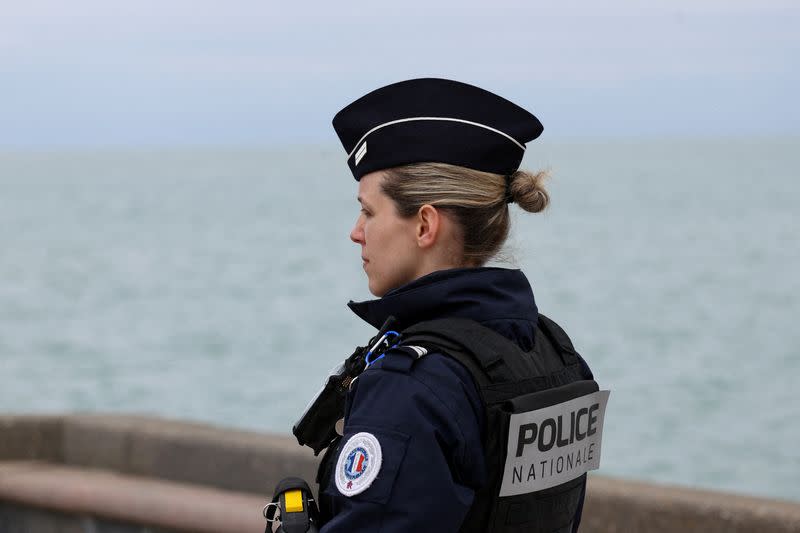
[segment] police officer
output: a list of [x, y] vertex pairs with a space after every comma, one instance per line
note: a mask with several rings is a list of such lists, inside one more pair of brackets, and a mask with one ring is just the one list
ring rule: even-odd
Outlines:
[[[348, 165], [358, 183], [360, 213], [349, 237], [358, 245], [369, 289], [378, 299], [348, 304], [354, 313], [378, 329], [393, 315], [401, 342], [381, 355], [366, 356], [365, 369], [348, 388], [342, 436], [327, 449], [318, 474], [322, 532], [577, 531], [581, 516], [587, 463], [599, 460], [599, 441], [588, 447], [589, 433], [598, 426], [596, 406], [568, 406], [541, 419], [512, 417], [520, 405], [550, 405], [563, 399], [541, 402], [541, 394], [593, 380], [590, 370], [558, 326], [539, 314], [530, 285], [522, 271], [484, 266], [501, 248], [509, 232], [509, 203], [515, 203], [528, 212], [540, 212], [550, 200], [543, 186], [544, 174], [518, 170], [528, 142], [540, 136], [543, 127], [533, 114], [491, 92], [456, 81], [429, 78], [404, 81], [375, 90], [342, 109], [332, 121], [347, 154]], [[564, 469], [576, 472], [564, 482]]]

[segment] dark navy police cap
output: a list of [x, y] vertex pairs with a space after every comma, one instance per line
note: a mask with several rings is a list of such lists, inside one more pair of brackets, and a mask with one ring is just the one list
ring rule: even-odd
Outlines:
[[375, 90], [358, 99], [337, 113], [333, 120], [333, 126], [348, 155], [348, 164], [356, 180], [373, 171], [418, 162], [441, 162], [504, 175], [510, 174], [518, 168], [525, 152], [525, 143], [537, 138], [543, 131], [542, 124], [534, 115], [513, 103], [486, 90], [467, 84], [451, 80], [432, 78], [423, 78], [399, 82]]

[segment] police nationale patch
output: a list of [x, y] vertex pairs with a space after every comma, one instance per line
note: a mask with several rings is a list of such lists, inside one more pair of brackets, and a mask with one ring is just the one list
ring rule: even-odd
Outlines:
[[377, 438], [370, 433], [362, 432], [356, 434], [349, 438], [342, 448], [338, 458], [335, 474], [336, 486], [342, 494], [349, 497], [365, 491], [375, 480], [380, 470], [382, 461], [382, 453], [380, 444]]
[[510, 415], [507, 455], [499, 496], [503, 497], [535, 492], [565, 483], [599, 467], [602, 434], [606, 407], [610, 391], [602, 390], [544, 408]]

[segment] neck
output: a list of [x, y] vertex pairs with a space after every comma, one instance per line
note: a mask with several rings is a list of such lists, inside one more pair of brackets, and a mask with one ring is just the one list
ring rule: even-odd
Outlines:
[[419, 266], [415, 273], [415, 280], [434, 272], [451, 269], [464, 268], [470, 266], [455, 261], [450, 258], [439, 256], [434, 256], [433, 254], [429, 254], [422, 257], [419, 263]]

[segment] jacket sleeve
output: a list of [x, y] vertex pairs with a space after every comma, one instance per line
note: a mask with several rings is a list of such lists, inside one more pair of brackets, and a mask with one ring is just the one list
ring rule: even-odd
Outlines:
[[[319, 492], [324, 504], [329, 506], [332, 516], [322, 529], [322, 533], [389, 533], [413, 531], [457, 531], [472, 503], [475, 491], [486, 479], [481, 437], [482, 411], [476, 389], [467, 371], [453, 360], [437, 354], [430, 354], [416, 363], [407, 373], [389, 370], [377, 363], [358, 378], [350, 394], [344, 434], [334, 459], [332, 476]], [[360, 454], [364, 448], [358, 446], [358, 438], [379, 443], [379, 460], [373, 450], [369, 457], [362, 460]], [[364, 479], [358, 478], [348, 487], [353, 475], [358, 475], [356, 461], [364, 463]]]

